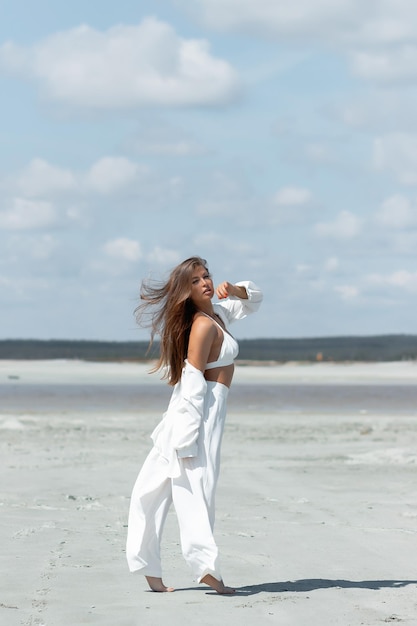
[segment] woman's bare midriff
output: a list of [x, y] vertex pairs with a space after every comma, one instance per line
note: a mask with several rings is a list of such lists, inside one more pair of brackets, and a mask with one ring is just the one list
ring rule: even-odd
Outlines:
[[216, 382], [220, 383], [230, 388], [232, 380], [234, 371], [234, 366], [232, 363], [231, 365], [214, 368], [205, 371], [204, 376], [207, 381]]

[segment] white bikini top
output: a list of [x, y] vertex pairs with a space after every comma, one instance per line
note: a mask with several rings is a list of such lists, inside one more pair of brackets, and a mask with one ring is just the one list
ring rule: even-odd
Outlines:
[[220, 351], [218, 359], [216, 361], [207, 363], [206, 366], [206, 370], [215, 368], [228, 366], [233, 364], [236, 357], [238, 356], [239, 348], [238, 344], [235, 338], [231, 335], [215, 320], [210, 316], [204, 313], [202, 313], [214, 321], [219, 327], [223, 333], [223, 340]]

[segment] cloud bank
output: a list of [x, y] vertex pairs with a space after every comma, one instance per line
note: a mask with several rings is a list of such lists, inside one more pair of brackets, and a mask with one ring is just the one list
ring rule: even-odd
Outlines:
[[236, 98], [239, 91], [239, 77], [230, 63], [212, 55], [207, 40], [197, 39], [185, 39], [177, 35], [173, 27], [153, 17], [147, 17], [137, 26], [115, 26], [105, 31], [99, 31], [87, 25], [56, 33], [38, 42], [31, 47], [24, 47], [11, 42], [4, 43], [0, 48], [0, 70], [33, 81], [38, 85], [45, 97], [71, 106], [98, 109], [121, 109], [153, 105], [164, 106], [183, 106], [222, 105]]

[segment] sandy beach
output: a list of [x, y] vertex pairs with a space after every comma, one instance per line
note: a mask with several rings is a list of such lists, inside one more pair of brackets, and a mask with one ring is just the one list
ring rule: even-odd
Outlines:
[[183, 623], [300, 626], [373, 626], [389, 623], [417, 625], [417, 363], [343, 364], [291, 364], [271, 366], [237, 366], [230, 398], [217, 500], [216, 534], [225, 582], [237, 588], [234, 597], [221, 597], [194, 582], [182, 558], [174, 510], [169, 515], [163, 543], [165, 582], [177, 588], [171, 595], [148, 592], [143, 577], [128, 573], [124, 552], [128, 504], [132, 485], [150, 446], [149, 434], [165, 409], [170, 390], [145, 364], [89, 363], [73, 361], [0, 361], [1, 507], [1, 557], [0, 626], [75, 626], [86, 624], [109, 626], [179, 626]]

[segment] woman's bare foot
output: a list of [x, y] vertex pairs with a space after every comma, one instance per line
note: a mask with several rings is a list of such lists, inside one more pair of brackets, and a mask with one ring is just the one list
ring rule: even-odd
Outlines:
[[208, 574], [202, 578], [201, 582], [206, 584], [213, 588], [218, 594], [225, 595], [230, 595], [235, 593], [236, 591], [235, 589], [225, 586], [223, 582], [218, 580], [209, 574]]
[[174, 588], [165, 586], [161, 578], [156, 577], [146, 576], [146, 579], [151, 590], [155, 592], [170, 592], [174, 591]]

